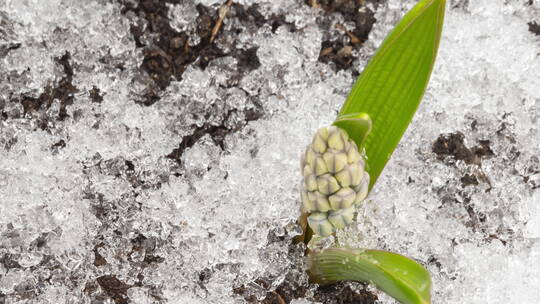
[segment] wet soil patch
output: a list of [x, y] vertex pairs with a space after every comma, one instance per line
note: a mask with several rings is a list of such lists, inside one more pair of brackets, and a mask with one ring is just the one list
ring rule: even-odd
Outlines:
[[473, 164], [481, 166], [482, 159], [491, 157], [495, 155], [491, 149], [489, 140], [479, 140], [477, 146], [470, 148], [467, 147], [464, 142], [464, 135], [460, 132], [454, 132], [456, 133], [445, 134], [441, 134], [432, 145], [432, 151], [437, 155], [437, 159], [451, 165], [456, 161], [463, 161], [467, 164]]
[[[281, 246], [288, 248], [288, 255], [291, 261], [297, 261], [291, 264], [281, 283], [273, 291], [271, 288], [277, 278], [271, 277], [260, 277], [250, 284], [244, 285], [234, 289], [233, 292], [242, 297], [249, 303], [278, 304], [290, 303], [295, 299], [305, 298], [309, 300], [329, 304], [372, 304], [377, 301], [378, 297], [366, 289], [367, 285], [362, 283], [354, 282], [341, 282], [325, 286], [316, 286], [309, 283], [306, 272], [304, 268], [305, 252], [305, 247], [295, 244], [288, 236], [276, 235], [274, 231], [270, 231], [268, 237], [268, 245], [277, 243]], [[258, 300], [256, 295], [264, 295], [264, 300]]]
[[[287, 25], [289, 32], [295, 32], [298, 30], [293, 23], [287, 22], [284, 15], [279, 15], [273, 14], [267, 18], [261, 14], [259, 10], [260, 8], [258, 4], [254, 4], [247, 7], [237, 3], [234, 3], [232, 6], [235, 17], [249, 28], [251, 26], [261, 27], [265, 24], [270, 24], [272, 33], [275, 33], [278, 28], [283, 25]], [[235, 29], [238, 33], [242, 31], [242, 29]]]
[[[44, 253], [49, 251], [50, 247], [47, 246], [47, 242], [51, 235], [56, 235], [61, 234], [61, 229], [58, 228], [49, 233], [43, 233], [28, 246], [28, 252], [33, 253], [37, 253], [42, 257], [35, 264], [29, 265], [23, 265], [19, 264], [22, 254], [0, 253], [0, 264], [4, 266], [8, 271], [12, 269], [18, 269], [36, 274], [32, 280], [24, 280], [13, 286], [13, 292], [8, 292], [7, 299], [11, 299], [11, 303], [16, 299], [19, 301], [29, 300], [33, 304], [36, 298], [42, 295], [48, 285], [53, 285], [57, 286], [62, 285], [71, 290], [75, 290], [85, 278], [82, 278], [79, 274], [69, 273], [62, 273], [61, 270], [65, 269], [65, 264], [61, 264], [53, 255]], [[4, 303], [2, 298], [0, 296], [0, 303]], [[18, 232], [14, 231], [14, 234]]]
[[467, 215], [459, 219], [465, 227], [466, 227], [477, 233], [484, 234], [487, 239], [490, 233], [486, 229], [488, 218], [485, 212], [478, 211], [471, 199], [470, 194], [459, 189], [451, 188], [446, 186], [442, 189], [438, 193], [441, 198], [442, 204], [438, 208], [453, 208], [458, 209], [463, 208]]
[[[486, 210], [477, 206], [472, 198], [477, 189], [466, 189], [470, 187], [484, 187], [484, 192], [490, 192], [493, 188], [489, 177], [482, 168], [483, 161], [492, 157], [498, 157], [512, 163], [519, 153], [511, 149], [507, 151], [501, 151], [496, 154], [491, 148], [492, 144], [490, 140], [475, 140], [476, 144], [471, 147], [467, 145], [465, 136], [460, 132], [442, 134], [434, 141], [431, 147], [436, 159], [453, 168], [463, 175], [459, 179], [460, 185], [449, 179], [444, 186], [436, 187], [435, 191], [441, 200], [441, 208], [455, 209], [455, 216], [463, 225], [483, 238], [486, 243], [497, 241], [506, 246], [516, 232], [502, 222], [498, 225], [494, 224], [500, 221], [500, 215], [497, 210]], [[514, 144], [515, 140], [510, 133], [504, 132], [507, 128], [503, 122], [500, 127], [493, 135]], [[478, 123], [475, 119], [470, 126], [473, 132], [478, 132]], [[457, 166], [458, 161], [463, 162], [466, 166]], [[457, 239], [457, 243], [464, 241]]]
[[361, 290], [357, 292], [353, 290], [350, 286], [344, 283], [336, 283], [328, 286], [320, 287], [316, 290], [314, 297], [315, 300], [322, 303], [350, 304], [372, 304], [377, 302], [378, 297], [365, 289], [366, 285], [363, 285]]
[[[356, 57], [353, 53], [353, 50], [359, 50], [368, 37], [376, 20], [373, 12], [366, 4], [371, 3], [376, 7], [384, 1], [380, 0], [304, 0], [305, 4], [315, 8], [320, 8], [322, 16], [317, 19], [317, 22], [321, 28], [325, 30], [323, 37], [319, 59], [320, 62], [331, 63], [335, 66], [337, 70], [346, 70], [351, 68]], [[349, 23], [354, 24], [354, 28], [350, 30], [346, 29], [344, 24], [336, 24], [335, 27], [343, 34], [338, 38], [331, 37], [330, 33], [332, 29], [334, 18], [330, 17], [335, 14], [340, 14], [343, 16], [345, 23]]]
[[540, 36], [540, 24], [534, 21], [528, 23], [529, 31], [534, 34], [538, 36], [539, 34]]
[[51, 149], [53, 155], [57, 154], [59, 151], [60, 150], [66, 147], [66, 142], [62, 139], [60, 139], [60, 140], [56, 142], [52, 145], [51, 145], [50, 149]]
[[[118, 304], [131, 303], [127, 293], [128, 289], [134, 287], [143, 287], [148, 288], [150, 296], [159, 301], [162, 296], [157, 288], [150, 283], [143, 284], [144, 280], [143, 270], [147, 268], [152, 267], [157, 263], [161, 263], [165, 260], [157, 255], [156, 251], [161, 245], [157, 239], [152, 237], [147, 237], [139, 233], [133, 238], [129, 239], [120, 231], [111, 227], [103, 227], [95, 241], [96, 244], [93, 249], [94, 257], [93, 265], [101, 269], [101, 273], [105, 273], [116, 265], [129, 263], [129, 269], [137, 270], [129, 274], [137, 279], [134, 283], [128, 284], [120, 280], [116, 275], [112, 274], [100, 276], [94, 281], [87, 281], [84, 292], [96, 298], [104, 301], [109, 298]], [[121, 242], [124, 246], [125, 250], [118, 250], [119, 248], [115, 246], [111, 246], [105, 239], [111, 239], [105, 235], [112, 236]], [[100, 253], [100, 249], [105, 251], [113, 249], [115, 254], [106, 258]]]
[[[25, 94], [13, 98], [8, 102], [19, 103], [23, 106], [23, 111], [22, 115], [37, 120], [39, 129], [47, 130], [57, 121], [62, 121], [69, 117], [67, 113], [67, 107], [73, 103], [74, 99], [74, 94], [79, 91], [73, 84], [73, 69], [70, 62], [71, 56], [69, 52], [65, 52], [63, 56], [55, 58], [55, 62], [63, 68], [64, 75], [54, 87], [50, 85], [44, 88], [44, 92], [36, 98]], [[46, 113], [55, 100], [59, 100], [60, 104], [58, 113], [52, 117]], [[20, 117], [11, 117], [3, 111], [2, 116], [4, 120], [10, 118], [22, 118]]]
[[179, 164], [181, 164], [181, 158], [185, 150], [192, 147], [200, 139], [205, 135], [209, 135], [217, 146], [218, 145], [223, 151], [225, 149], [224, 145], [225, 137], [229, 134], [239, 131], [250, 121], [256, 120], [263, 116], [263, 110], [261, 106], [254, 101], [254, 105], [253, 107], [242, 110], [244, 119], [232, 124], [229, 123], [233, 114], [237, 113], [239, 110], [235, 109], [228, 111], [219, 125], [215, 125], [206, 123], [199, 127], [194, 125], [193, 128], [193, 132], [189, 135], [183, 137], [178, 147], [166, 156], [168, 158], [174, 160]]
[[[310, 300], [328, 304], [374, 304], [379, 299], [376, 295], [366, 290], [366, 286], [359, 283], [355, 283], [360, 287], [358, 291], [353, 290], [349, 284], [341, 282], [334, 284], [325, 286], [321, 286], [316, 289], [312, 297], [309, 297]], [[244, 286], [234, 289], [234, 293], [243, 296], [248, 303], [277, 304], [291, 303], [294, 299], [305, 298], [310, 288], [308, 285], [302, 286], [295, 282], [285, 281], [274, 291], [268, 292], [262, 301], [257, 300], [255, 296], [250, 295], [246, 287]], [[265, 288], [269, 287], [261, 281], [256, 281], [257, 284]]]
[[[240, 41], [240, 34], [247, 32], [254, 33], [264, 26], [270, 26], [272, 31], [276, 31], [278, 27], [285, 26], [291, 31], [297, 31], [294, 25], [286, 22], [284, 16], [274, 15], [266, 17], [261, 14], [257, 4], [246, 6], [225, 0], [219, 8], [209, 7], [200, 4], [196, 6], [197, 16], [195, 25], [183, 31], [173, 28], [169, 15], [169, 7], [180, 2], [173, 0], [159, 1], [155, 0], [137, 1], [118, 1], [123, 5], [122, 13], [132, 19], [131, 32], [138, 48], [143, 48], [144, 60], [139, 68], [145, 84], [144, 94], [135, 102], [150, 106], [159, 100], [161, 92], [167, 88], [171, 82], [180, 80], [188, 66], [195, 65], [204, 70], [210, 62], [217, 58], [228, 56], [236, 58], [236, 67], [232, 69], [222, 68], [229, 71], [224, 89], [237, 86], [239, 82], [247, 73], [260, 67], [256, 46], [250, 46]], [[250, 121], [256, 120], [263, 116], [263, 107], [255, 100], [251, 100], [251, 104], [242, 109], [231, 109], [226, 106], [219, 115], [222, 119], [193, 126], [190, 134], [182, 137], [178, 147], [165, 156], [180, 164], [183, 152], [194, 145], [202, 137], [209, 135], [216, 144], [223, 149], [226, 135], [239, 131]], [[213, 108], [199, 115], [211, 117]], [[228, 26], [222, 26], [223, 22], [228, 22]], [[189, 41], [199, 41], [193, 45]], [[245, 46], [236, 47], [240, 43]]]
[[95, 86], [92, 86], [94, 87], [90, 90], [89, 91], [90, 98], [92, 102], [97, 103], [102, 103], [103, 99], [103, 95], [100, 90], [100, 89]]
[[[107, 249], [107, 244], [103, 240], [105, 234], [112, 234], [119, 238], [123, 237], [121, 232], [117, 230], [106, 229], [101, 231], [93, 250], [94, 256], [94, 266], [99, 267], [106, 271], [109, 264], [116, 264], [120, 262], [128, 261], [131, 269], [138, 269], [137, 273], [133, 274], [137, 279], [132, 285], [123, 282], [114, 275], [104, 275], [96, 279], [96, 281], [88, 281], [86, 284], [85, 292], [92, 295], [97, 298], [104, 299], [109, 298], [118, 304], [131, 303], [127, 295], [127, 289], [134, 287], [139, 287], [144, 286], [149, 289], [150, 295], [155, 299], [161, 299], [159, 291], [152, 285], [143, 285], [144, 276], [143, 271], [145, 268], [150, 267], [154, 264], [165, 261], [154, 252], [159, 246], [158, 241], [154, 238], [148, 238], [140, 233], [129, 241], [132, 245], [127, 245], [125, 251], [118, 251], [119, 255], [114, 257], [111, 261], [106, 260], [98, 251], [102, 248]], [[143, 257], [142, 259], [135, 261], [134, 256]], [[99, 292], [98, 285], [101, 289], [102, 293]]]
[[[196, 8], [198, 15], [196, 22], [195, 30], [179, 31], [172, 27], [168, 15], [169, 9], [168, 5], [181, 3], [179, 0], [148, 0], [130, 1], [118, 0], [123, 6], [122, 15], [134, 14], [139, 19], [131, 24], [131, 31], [137, 47], [144, 48], [144, 58], [140, 68], [142, 75], [146, 77], [146, 90], [143, 97], [136, 102], [149, 106], [158, 101], [160, 92], [167, 88], [172, 80], [181, 80], [183, 74], [189, 65], [195, 64], [204, 70], [213, 59], [232, 55], [237, 61], [237, 73], [234, 77], [241, 79], [243, 75], [259, 67], [260, 63], [256, 55], [256, 48], [237, 48], [238, 35], [247, 29], [256, 29], [266, 23], [271, 24], [273, 28], [285, 23], [283, 16], [274, 16], [265, 19], [260, 13], [256, 5], [247, 7], [227, 1], [223, 1], [223, 5], [218, 9], [198, 4]], [[237, 18], [240, 26], [225, 31], [222, 23], [225, 18]], [[224, 51], [215, 43], [220, 35], [226, 36], [226, 40], [230, 42], [229, 51]], [[190, 38], [197, 37], [199, 42], [195, 44], [190, 44]], [[220, 10], [227, 13], [220, 17]], [[141, 20], [146, 20], [146, 27]]]
[[444, 162], [446, 165], [456, 167], [456, 161], [462, 161], [469, 165], [473, 165], [476, 169], [471, 173], [467, 173], [460, 178], [460, 181], [463, 188], [469, 186], [476, 186], [482, 182], [490, 186], [486, 189], [486, 193], [492, 190], [490, 179], [482, 170], [482, 160], [488, 158], [495, 156], [495, 154], [490, 147], [491, 143], [489, 140], [479, 140], [476, 146], [470, 148], [465, 145], [463, 132], [456, 132], [455, 133], [441, 134], [435, 141], [432, 146], [432, 152], [435, 153], [438, 160]]
[[[159, 176], [146, 176], [145, 171], [141, 171], [136, 162], [122, 157], [117, 157], [109, 159], [103, 159], [101, 155], [97, 154], [83, 163], [83, 172], [90, 180], [102, 175], [109, 176], [131, 185], [132, 189], [126, 189], [119, 199], [109, 200], [90, 186], [84, 191], [83, 199], [88, 200], [90, 210], [101, 223], [99, 230], [94, 241], [93, 251], [93, 265], [102, 269], [103, 273], [119, 264], [128, 264], [130, 269], [137, 270], [130, 274], [138, 280], [131, 285], [124, 284], [114, 276], [103, 276], [95, 282], [87, 282], [85, 292], [96, 298], [111, 298], [117, 303], [130, 303], [127, 298], [127, 288], [143, 286], [143, 273], [144, 269], [154, 267], [165, 260], [160, 253], [165, 244], [162, 240], [139, 232], [126, 234], [126, 227], [122, 222], [126, 215], [141, 212], [142, 206], [134, 200], [142, 191], [149, 188], [158, 189], [163, 179]], [[145, 284], [144, 286], [150, 290], [150, 295], [157, 300], [161, 296], [156, 287], [150, 284]], [[114, 255], [106, 255], [102, 252], [110, 252], [114, 250]], [[111, 238], [115, 240], [114, 245], [110, 243]], [[99, 292], [100, 286], [104, 293]]]
[[[133, 13], [140, 18], [145, 19], [147, 23], [146, 28], [142, 22], [136, 23], [131, 25], [130, 29], [137, 47], [144, 47], [144, 58], [140, 68], [149, 77], [147, 86], [147, 90], [143, 99], [139, 102], [145, 105], [151, 105], [159, 99], [158, 93], [168, 86], [173, 76], [177, 79], [180, 79], [188, 64], [192, 63], [198, 58], [198, 54], [205, 46], [202, 41], [198, 46], [190, 46], [188, 43], [188, 33], [182, 32], [177, 32], [170, 24], [168, 18], [168, 9], [167, 4], [173, 4], [179, 1], [149, 1], [141, 0], [136, 2], [128, 1], [119, 1], [123, 5], [122, 14]], [[197, 28], [200, 35], [208, 32], [211, 26], [211, 19], [209, 15], [198, 19], [198, 23]], [[148, 44], [147, 39], [153, 34], [158, 36]]]
[[456, 200], [456, 202], [462, 205], [463, 205], [469, 216], [469, 221], [467, 221], [466, 226], [471, 228], [475, 231], [479, 229], [481, 230], [481, 228], [482, 224], [486, 222], [487, 218], [486, 214], [485, 213], [476, 211], [473, 204], [472, 205], [471, 200], [468, 195], [464, 195], [462, 201], [460, 201]]
[[129, 303], [127, 295], [127, 290], [133, 286], [131, 286], [126, 284], [119, 280], [116, 276], [110, 275], [105, 275], [97, 278], [97, 282], [106, 294], [117, 304], [125, 304]]
[[20, 48], [22, 44], [20, 43], [6, 43], [8, 44], [4, 44], [0, 45], [0, 58], [5, 58], [3, 57], [7, 56], [10, 51], [15, 50]]
[[95, 245], [93, 249], [94, 257], [94, 263], [93, 261], [94, 266], [99, 267], [103, 266], [107, 264], [107, 260], [99, 253], [99, 248], [101, 248], [105, 247], [105, 245], [104, 243], [100, 243], [96, 245]]
[[467, 9], [469, 6], [469, 0], [453, 0], [449, 2], [452, 9], [457, 9], [455, 8], [463, 9]]
[[130, 254], [128, 259], [133, 263], [139, 263], [132, 260], [132, 256], [136, 253], [140, 255], [145, 255], [141, 263], [140, 261], [140, 267], [143, 268], [147, 267], [154, 263], [158, 264], [163, 262], [165, 258], [163, 258], [157, 254], [156, 250], [159, 246], [158, 245], [158, 239], [151, 237], [149, 238], [139, 232], [135, 238], [131, 239], [132, 246], [132, 250]]
[[55, 59], [56, 63], [62, 66], [65, 77], [61, 78], [57, 86], [55, 87], [47, 87], [44, 93], [37, 98], [33, 98], [24, 96], [21, 102], [24, 108], [24, 112], [25, 114], [43, 109], [45, 110], [49, 108], [54, 100], [57, 99], [61, 101], [59, 116], [58, 115], [59, 120], [63, 120], [68, 117], [66, 109], [67, 106], [72, 104], [74, 98], [73, 94], [79, 91], [72, 85], [73, 71], [69, 61], [71, 58], [70, 52], [66, 52], [63, 56]]
[[472, 174], [465, 174], [464, 176], [460, 178], [460, 181], [463, 188], [471, 185], [475, 186], [476, 185], [480, 185], [476, 176]]
[[0, 255], [0, 262], [6, 270], [15, 269], [19, 269], [23, 267], [18, 263], [18, 260], [19, 256], [8, 253], [4, 253], [1, 257]]

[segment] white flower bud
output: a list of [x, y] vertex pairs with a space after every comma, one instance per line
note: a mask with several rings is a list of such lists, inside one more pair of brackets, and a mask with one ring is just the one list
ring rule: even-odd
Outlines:
[[357, 145], [349, 138], [346, 132], [334, 126], [319, 128], [303, 156], [301, 162], [304, 181], [302, 193], [302, 209], [310, 214], [308, 218], [308, 223], [315, 233], [321, 236], [327, 236], [337, 229], [341, 229], [350, 224], [354, 216], [355, 207], [367, 196], [369, 184], [369, 175], [364, 170], [364, 160], [358, 149]]
[[314, 212], [309, 215], [307, 220], [309, 225], [313, 231], [317, 234], [322, 236], [326, 236], [332, 234], [334, 230], [333, 226], [328, 219], [326, 213]]
[[330, 204], [333, 211], [334, 210], [345, 209], [351, 206], [354, 202], [356, 198], [356, 193], [353, 189], [349, 188], [342, 188], [334, 194], [329, 197]]
[[335, 150], [331, 149], [324, 153], [323, 158], [326, 164], [327, 168], [329, 172], [334, 173], [341, 171], [347, 164], [348, 163], [348, 159], [347, 154], [338, 150]]
[[317, 177], [317, 181], [318, 189], [319, 192], [325, 195], [329, 195], [336, 192], [340, 189], [340, 187], [335, 177], [330, 174], [324, 174], [324, 175]]
[[331, 209], [330, 204], [328, 198], [324, 195], [317, 191], [313, 191], [315, 192], [308, 192], [307, 194], [308, 200], [309, 198], [311, 208], [307, 209], [311, 211], [316, 211], [325, 212], [330, 210]]
[[328, 215], [328, 219], [334, 228], [338, 229], [342, 229], [351, 224], [354, 216], [354, 206], [345, 209], [341, 209], [336, 211], [330, 211]]

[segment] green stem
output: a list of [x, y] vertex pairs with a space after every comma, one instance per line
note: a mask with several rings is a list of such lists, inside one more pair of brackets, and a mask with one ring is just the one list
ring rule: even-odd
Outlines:
[[428, 271], [423, 267], [414, 261], [401, 255], [389, 252], [374, 250], [360, 250], [340, 248], [332, 248], [317, 252], [312, 252], [309, 256], [309, 267], [308, 272], [312, 281], [319, 284], [324, 285], [347, 280], [359, 281], [373, 284], [383, 291], [404, 304], [430, 304], [431, 279]]

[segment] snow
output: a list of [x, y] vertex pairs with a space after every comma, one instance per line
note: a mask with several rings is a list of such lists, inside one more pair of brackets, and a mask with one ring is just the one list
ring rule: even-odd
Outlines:
[[[283, 16], [286, 23], [273, 30], [269, 23], [240, 32], [236, 48], [255, 47], [260, 66], [248, 71], [236, 69], [237, 58], [227, 56], [212, 60], [204, 70], [196, 63], [190, 64], [180, 80], [172, 80], [155, 104], [146, 107], [135, 102], [144, 93], [145, 83], [139, 72], [144, 56], [129, 30], [133, 15], [124, 15], [119, 1], [6, 1], [0, 3], [0, 115], [0, 179], [0, 302], [13, 303], [112, 303], [123, 296], [133, 303], [246, 303], [236, 290], [244, 286], [260, 300], [284, 281], [289, 270], [302, 268], [301, 248], [291, 249], [291, 239], [299, 232], [295, 223], [299, 210], [300, 155], [315, 130], [331, 123], [356, 78], [350, 70], [338, 70], [317, 60], [326, 30], [317, 21], [320, 11], [294, 0], [258, 1], [263, 17]], [[440, 52], [430, 85], [417, 115], [377, 184], [360, 211], [359, 223], [338, 234], [341, 245], [391, 250], [419, 260], [433, 274], [433, 303], [540, 303], [540, 267], [537, 262], [540, 257], [540, 142], [539, 138], [540, 86], [539, 38], [528, 30], [527, 22], [540, 19], [540, 4], [526, 1], [472, 0], [449, 2]], [[60, 119], [61, 101], [53, 99], [51, 107], [27, 114], [16, 96], [39, 97], [48, 86], [57, 87], [66, 73], [56, 59], [68, 52], [73, 70], [74, 102], [66, 107], [68, 118]], [[394, 24], [416, 1], [390, 0], [376, 9], [376, 24], [353, 66], [360, 71]], [[440, 160], [431, 147], [441, 134], [463, 132], [465, 146], [472, 149], [488, 139], [492, 154], [470, 164], [448, 156]], [[167, 5], [172, 27], [179, 31], [195, 31], [197, 3], [218, 8], [224, 1], [206, 0]], [[166, 157], [194, 130], [210, 126], [229, 128], [221, 143], [206, 133], [185, 149], [179, 161]], [[113, 275], [122, 287], [108, 290], [100, 277]], [[312, 284], [304, 298], [295, 299], [293, 303], [315, 303]], [[248, 120], [248, 110], [262, 104], [262, 118]], [[479, 185], [461, 186], [464, 175], [474, 175]], [[103, 102], [93, 102], [88, 91], [99, 87]], [[230, 30], [239, 21], [234, 18], [224, 20], [224, 30]], [[232, 50], [231, 41], [218, 37], [216, 44]], [[394, 303], [390, 298], [378, 292], [380, 303]], [[298, 270], [297, 279], [304, 284], [308, 277]], [[343, 20], [336, 12], [331, 27]], [[259, 281], [270, 282], [267, 289]]]

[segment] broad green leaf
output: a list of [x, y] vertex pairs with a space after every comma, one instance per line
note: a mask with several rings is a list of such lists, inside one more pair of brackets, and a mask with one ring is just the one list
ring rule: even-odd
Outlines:
[[369, 187], [373, 186], [400, 140], [418, 107], [428, 83], [435, 60], [441, 35], [445, 6], [445, 0], [421, 0], [411, 11], [407, 13], [385, 40], [362, 73], [344, 104], [338, 117], [354, 113], [367, 113], [373, 121], [372, 130], [367, 137], [364, 144], [367, 154], [371, 183]]
[[403, 304], [425, 304], [430, 303], [431, 283], [429, 272], [417, 262], [398, 254], [376, 250], [365, 250], [338, 248], [331, 248], [318, 252], [312, 252], [309, 257], [309, 274], [312, 281], [319, 284], [324, 285], [344, 280], [360, 281], [373, 284], [377, 287]]
[[340, 115], [333, 124], [334, 125], [346, 131], [351, 139], [353, 139], [358, 146], [360, 148], [370, 131], [372, 127], [372, 123], [371, 119], [367, 113], [351, 113], [353, 114]]

